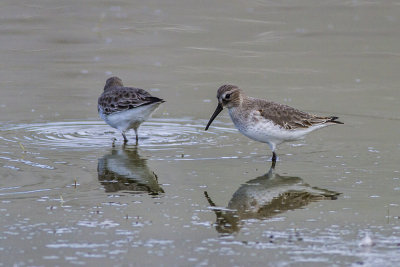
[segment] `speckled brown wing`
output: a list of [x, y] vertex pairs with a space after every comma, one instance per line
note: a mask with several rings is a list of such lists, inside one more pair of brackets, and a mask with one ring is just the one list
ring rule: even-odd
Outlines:
[[141, 106], [150, 104], [158, 102], [165, 102], [161, 99], [156, 97], [151, 96], [148, 92], [142, 89], [137, 88], [125, 87], [115, 87], [107, 90], [99, 97], [98, 102], [99, 108], [102, 107], [104, 114], [108, 115], [113, 113], [135, 108]]
[[325, 117], [317, 116], [299, 110], [289, 106], [267, 101], [261, 101], [258, 103], [260, 115], [265, 118], [272, 121], [276, 124], [286, 129], [291, 130], [302, 128], [307, 128], [314, 125], [328, 123], [328, 122], [337, 123], [342, 123], [334, 120], [338, 117]]

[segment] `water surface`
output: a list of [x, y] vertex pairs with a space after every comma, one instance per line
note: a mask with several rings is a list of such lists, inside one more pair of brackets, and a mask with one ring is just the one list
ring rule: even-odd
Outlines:
[[[400, 6], [396, 1], [306, 1], [298, 2], [228, 1], [120, 1], [113, 3], [95, 1], [79, 2], [38, 0], [22, 3], [5, 0], [0, 5], [0, 238], [0, 266], [104, 265], [203, 266], [264, 265], [277, 266], [394, 266], [400, 258], [400, 169], [398, 163], [400, 156], [399, 74]], [[346, 124], [329, 127], [311, 134], [305, 140], [279, 146], [279, 160], [274, 170], [270, 170], [270, 152], [267, 145], [254, 142], [239, 134], [224, 111], [206, 133], [203, 129], [216, 106], [216, 89], [225, 82], [241, 86], [248, 95], [265, 98], [323, 115], [337, 115]], [[96, 104], [106, 79], [112, 75], [120, 76], [126, 85], [144, 88], [167, 101], [140, 129], [139, 147], [130, 143], [123, 147], [120, 134], [99, 119]], [[374, 243], [363, 247], [362, 240], [368, 234]]]

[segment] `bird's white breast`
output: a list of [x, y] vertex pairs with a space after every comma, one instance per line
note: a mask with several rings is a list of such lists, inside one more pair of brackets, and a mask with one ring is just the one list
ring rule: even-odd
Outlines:
[[148, 119], [150, 115], [154, 112], [161, 103], [158, 102], [153, 104], [141, 106], [132, 109], [116, 112], [108, 115], [104, 114], [103, 110], [99, 106], [99, 113], [101, 118], [108, 124], [112, 127], [118, 129], [122, 131], [132, 128], [137, 127], [143, 122]]
[[302, 138], [310, 132], [322, 127], [326, 126], [325, 124], [315, 125], [308, 128], [300, 128], [292, 130], [286, 129], [270, 120], [267, 119], [261, 116], [255, 111], [249, 112], [248, 116], [244, 116], [240, 114], [232, 108], [229, 111], [230, 116], [236, 127], [242, 134], [256, 141], [262, 142], [270, 144], [272, 143], [276, 145], [288, 141], [294, 141]]

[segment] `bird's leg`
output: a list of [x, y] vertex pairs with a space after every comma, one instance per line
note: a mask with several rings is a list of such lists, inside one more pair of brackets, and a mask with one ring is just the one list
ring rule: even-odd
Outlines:
[[268, 144], [273, 154], [271, 160], [273, 164], [273, 167], [275, 167], [276, 159], [277, 161], [277, 156], [275, 152], [276, 146], [276, 144], [271, 142], [268, 142]]
[[121, 132], [124, 139], [124, 143], [125, 145], [128, 141], [128, 139], [127, 139], [124, 131]]
[[275, 164], [277, 159], [277, 155], [276, 155], [275, 151], [273, 151], [272, 162], [274, 166]]
[[139, 138], [138, 135], [138, 128], [134, 128], [135, 133], [136, 137], [136, 145], [138, 145]]

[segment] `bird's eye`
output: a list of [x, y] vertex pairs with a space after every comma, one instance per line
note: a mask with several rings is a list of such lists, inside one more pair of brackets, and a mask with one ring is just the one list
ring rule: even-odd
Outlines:
[[225, 97], [225, 99], [230, 99], [231, 94], [226, 94]]

